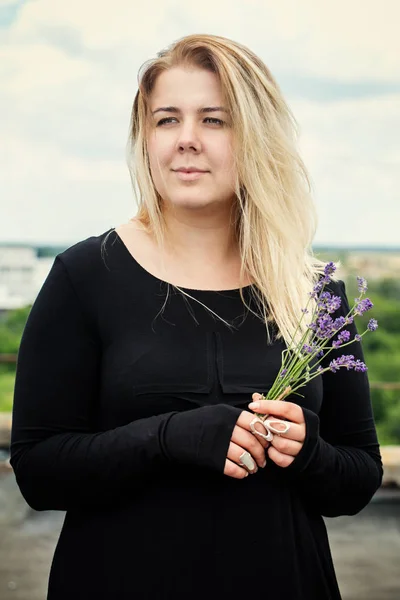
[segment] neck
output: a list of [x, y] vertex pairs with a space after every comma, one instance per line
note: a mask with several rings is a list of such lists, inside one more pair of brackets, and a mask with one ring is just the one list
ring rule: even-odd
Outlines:
[[166, 249], [169, 255], [183, 264], [192, 266], [210, 264], [223, 266], [239, 258], [239, 249], [234, 230], [230, 222], [230, 214], [226, 213], [207, 217], [199, 211], [192, 211], [188, 214], [184, 215], [177, 212], [165, 211], [164, 215], [166, 226]]

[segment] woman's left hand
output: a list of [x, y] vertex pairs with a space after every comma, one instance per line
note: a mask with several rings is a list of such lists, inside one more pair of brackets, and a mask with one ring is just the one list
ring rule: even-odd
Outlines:
[[248, 405], [248, 408], [259, 414], [268, 415], [269, 420], [276, 418], [287, 421], [290, 425], [288, 432], [279, 435], [275, 433], [267, 450], [269, 458], [279, 466], [284, 468], [289, 466], [294, 460], [299, 453], [304, 443], [306, 430], [303, 412], [300, 406], [292, 402], [273, 400], [261, 400], [262, 396], [255, 392], [252, 396], [253, 402]]

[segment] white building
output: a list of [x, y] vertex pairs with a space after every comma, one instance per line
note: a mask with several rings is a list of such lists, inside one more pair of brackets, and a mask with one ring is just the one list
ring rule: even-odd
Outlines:
[[54, 261], [54, 257], [38, 258], [36, 249], [30, 246], [8, 245], [0, 245], [0, 311], [10, 310], [22, 307], [32, 303], [35, 299], [44, 281], [47, 276]]

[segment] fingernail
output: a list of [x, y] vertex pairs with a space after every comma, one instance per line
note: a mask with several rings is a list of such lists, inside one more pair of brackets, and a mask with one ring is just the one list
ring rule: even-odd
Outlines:
[[252, 402], [247, 406], [251, 409], [258, 409], [260, 407], [260, 403], [258, 402]]
[[263, 464], [262, 463], [261, 468], [264, 468], [266, 465], [266, 459]]

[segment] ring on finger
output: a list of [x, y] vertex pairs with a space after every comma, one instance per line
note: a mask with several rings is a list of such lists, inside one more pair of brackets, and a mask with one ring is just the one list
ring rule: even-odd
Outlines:
[[240, 456], [239, 459], [239, 463], [242, 467], [243, 466], [249, 470], [249, 471], [253, 471], [255, 469], [256, 465], [251, 455], [248, 451], [244, 451]]
[[[265, 427], [265, 421], [264, 421], [258, 417], [255, 417], [250, 423], [251, 432], [256, 435], [258, 435], [267, 441], [272, 441], [273, 437], [272, 433], [271, 432], [268, 428]], [[266, 434], [263, 433], [259, 431], [254, 427], [256, 423], [261, 423], [266, 430]]]
[[[263, 423], [266, 429], [271, 432], [279, 436], [288, 432], [290, 428], [290, 423], [286, 421], [279, 419], [266, 419]], [[284, 427], [280, 429], [279, 429], [273, 426], [272, 423], [278, 423]]]

